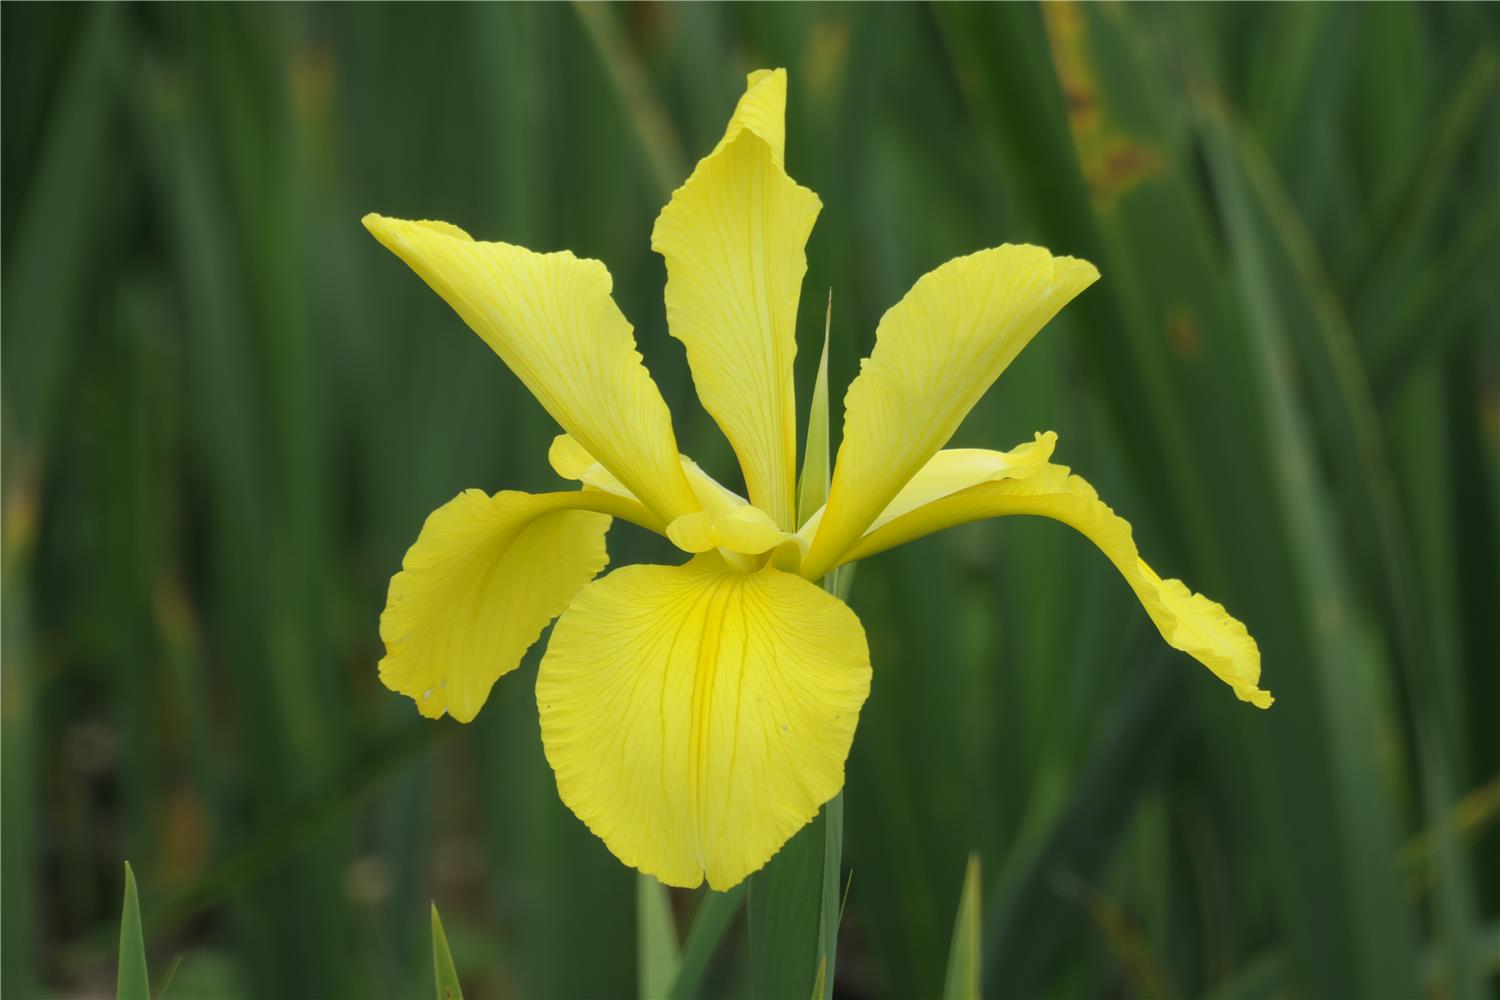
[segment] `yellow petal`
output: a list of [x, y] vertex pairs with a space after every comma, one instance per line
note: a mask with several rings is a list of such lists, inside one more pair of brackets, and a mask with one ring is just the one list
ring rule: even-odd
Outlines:
[[1233, 688], [1239, 698], [1264, 709], [1272, 704], [1272, 696], [1259, 688], [1260, 658], [1258, 646], [1243, 625], [1219, 604], [1191, 591], [1179, 580], [1160, 578], [1139, 556], [1130, 525], [1101, 501], [1091, 485], [1063, 466], [1046, 464], [1022, 477], [987, 482], [935, 500], [895, 518], [862, 538], [845, 556], [845, 562], [860, 559], [948, 527], [980, 519], [1017, 514], [1044, 516], [1067, 524], [1091, 540], [1121, 573], [1168, 644], [1194, 657]]
[[785, 70], [755, 74], [718, 147], [700, 163], [657, 218], [651, 246], [665, 258], [668, 274], [665, 296], [670, 333], [684, 344], [699, 397], [728, 438], [740, 462], [750, 499], [784, 529], [794, 528], [795, 498], [796, 421], [793, 376], [797, 306], [806, 265], [804, 248], [822, 204], [814, 193], [794, 183], [783, 169]]
[[514, 668], [545, 626], [607, 562], [604, 539], [611, 517], [592, 508], [622, 513], [626, 500], [581, 491], [535, 495], [508, 491], [489, 496], [478, 490], [467, 490], [433, 512], [405, 556], [402, 570], [392, 578], [379, 630], [387, 651], [378, 668], [385, 686], [412, 697], [422, 715], [437, 718], [447, 712], [460, 722], [472, 721], [496, 680]]
[[[634, 495], [575, 440], [567, 434], [557, 436], [549, 450], [549, 463], [560, 476], [582, 482], [586, 486], [634, 499]], [[748, 503], [745, 499], [717, 481], [686, 455], [678, 455], [682, 470], [699, 504], [709, 514], [722, 514]]]
[[950, 261], [919, 279], [907, 295], [881, 318], [873, 351], [845, 396], [844, 432], [823, 519], [807, 557], [809, 576], [827, 572], [907, 483], [949, 440], [967, 413], [1030, 339], [1069, 301], [1098, 277], [1097, 269], [1085, 261], [1051, 255], [1040, 247], [1007, 245]]
[[729, 888], [757, 870], [842, 787], [846, 757], [871, 678], [867, 646], [859, 621], [843, 603], [799, 577], [768, 568], [751, 574], [732, 572], [717, 556], [706, 554], [681, 567], [630, 566], [586, 586], [559, 620], [540, 668], [536, 687], [543, 743], [563, 800], [622, 861], [672, 885]]
[[750, 131], [766, 143], [776, 164], [784, 164], [785, 131], [784, 125], [787, 90], [787, 73], [784, 68], [756, 70], [747, 75], [746, 90], [739, 100], [719, 144], [715, 148], [715, 153], [737, 138], [742, 131]]
[[[766, 513], [751, 505], [741, 504], [724, 513], [716, 514], [706, 510], [681, 516], [667, 526], [666, 535], [675, 545], [689, 553], [701, 553], [717, 548], [733, 554], [760, 555], [795, 537], [781, 530]], [[751, 570], [754, 566], [737, 566]]]
[[[684, 455], [680, 457], [684, 473], [703, 508], [680, 516], [662, 528], [655, 528], [685, 552], [697, 554], [719, 547], [731, 553], [757, 555], [777, 546], [790, 536], [781, 530], [768, 515], [716, 481], [691, 459]], [[633, 500], [633, 495], [568, 435], [558, 435], [549, 451], [549, 461], [559, 475], [581, 481], [586, 486]]]
[[640, 500], [667, 521], [698, 506], [679, 466], [669, 410], [637, 353], [631, 327], [611, 298], [612, 280], [603, 264], [566, 252], [542, 254], [503, 243], [476, 242], [456, 227], [441, 223], [394, 220], [371, 214], [362, 220], [369, 231], [424, 279], [511, 368], [554, 419]]
[[1029, 476], [1046, 467], [1056, 445], [1057, 433], [1049, 431], [1037, 433], [1034, 440], [1020, 445], [1006, 452], [977, 449], [945, 449], [934, 455], [900, 491], [870, 525], [868, 532], [934, 500], [985, 482]]

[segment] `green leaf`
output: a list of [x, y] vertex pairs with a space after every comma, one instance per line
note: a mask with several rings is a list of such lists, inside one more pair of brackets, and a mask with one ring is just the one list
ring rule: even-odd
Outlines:
[[980, 996], [981, 956], [980, 952], [981, 912], [980, 902], [982, 887], [980, 859], [977, 852], [970, 854], [955, 920], [943, 993], [944, 998], [961, 998], [965, 1000], [977, 1000]]
[[1365, 991], [1411, 993], [1417, 991], [1416, 934], [1410, 912], [1402, 906], [1395, 809], [1388, 789], [1370, 779], [1368, 748], [1377, 741], [1383, 724], [1380, 685], [1351, 674], [1341, 665], [1361, 662], [1367, 669], [1384, 670], [1381, 653], [1361, 630], [1349, 564], [1340, 547], [1340, 525], [1347, 511], [1334, 511], [1312, 449], [1312, 424], [1296, 392], [1285, 359], [1295, 355], [1281, 304], [1287, 296], [1272, 284], [1266, 237], [1258, 225], [1242, 164], [1227, 132], [1217, 120], [1199, 116], [1208, 172], [1220, 201], [1246, 317], [1252, 375], [1258, 384], [1267, 437], [1279, 444], [1266, 494], [1282, 506], [1295, 559], [1292, 564], [1303, 594], [1317, 595], [1317, 604], [1303, 609], [1315, 653], [1311, 664], [1322, 687], [1324, 724], [1329, 744], [1324, 754], [1334, 770], [1335, 815], [1359, 834], [1347, 837], [1341, 860], [1349, 889], [1346, 900], [1357, 942], [1381, 942], [1380, 947], [1366, 950], [1354, 974]]
[[[840, 883], [844, 822], [844, 807], [842, 791], [826, 804], [817, 817], [789, 840], [762, 870], [751, 876], [749, 912], [751, 986], [757, 996], [831, 996], [835, 972], [838, 930], [842, 913]], [[829, 574], [824, 580], [824, 588], [842, 600], [847, 598], [849, 574]], [[823, 409], [826, 416], [826, 377]]]
[[142, 932], [142, 926], [137, 889], [131, 866], [127, 860], [124, 866], [125, 881], [123, 906], [120, 927], [120, 941], [116, 1000], [150, 1000], [150, 988]]
[[820, 905], [818, 947], [817, 995], [824, 1000], [831, 999], [837, 953], [837, 939], [842, 910], [839, 875], [841, 867], [844, 821], [844, 809], [843, 796], [841, 792], [824, 807], [824, 854]]
[[680, 142], [669, 117], [652, 92], [647, 69], [639, 53], [628, 41], [621, 30], [614, 10], [604, 5], [576, 2], [573, 7], [608, 75], [634, 128], [661, 197], [666, 198], [687, 175]]
[[1054, 874], [1063, 869], [1089, 881], [1097, 878], [1107, 863], [1140, 799], [1158, 780], [1163, 758], [1180, 733], [1183, 717], [1179, 710], [1182, 679], [1165, 650], [1156, 650], [1083, 767], [1071, 782], [1068, 800], [1043, 829], [1024, 837], [991, 894], [985, 910], [992, 916], [982, 930], [986, 991], [994, 996], [1034, 996], [1044, 989], [1046, 971], [1081, 918], [1077, 905], [1058, 907]]
[[678, 972], [680, 956], [668, 889], [653, 876], [640, 873], [637, 877], [637, 970], [639, 995], [645, 999], [666, 996]]
[[157, 1000], [165, 1000], [185, 957], [183, 954], [178, 954], [172, 960], [162, 980], [157, 992]]
[[[759, 996], [776, 997], [810, 996], [814, 989], [820, 957], [832, 953], [825, 945], [825, 867], [832, 849], [828, 829], [831, 822], [842, 832], [842, 796], [836, 798], [810, 823], [790, 839], [763, 869], [749, 878], [749, 956], [752, 993]], [[833, 904], [836, 924], [837, 884], [835, 879]]]
[[831, 318], [832, 294], [830, 288], [825, 319], [825, 333], [821, 355], [810, 401], [803, 462], [798, 488], [798, 526], [802, 525], [826, 502], [830, 481], [829, 409], [828, 404], [828, 367]]
[[707, 891], [700, 903], [681, 955], [675, 979], [665, 994], [673, 1000], [684, 1000], [701, 995], [703, 982], [709, 963], [739, 911], [746, 891], [747, 883], [742, 883], [725, 892]]
[[435, 981], [435, 996], [440, 1000], [458, 1000], [463, 996], [450, 950], [435, 902], [431, 906], [432, 944]]

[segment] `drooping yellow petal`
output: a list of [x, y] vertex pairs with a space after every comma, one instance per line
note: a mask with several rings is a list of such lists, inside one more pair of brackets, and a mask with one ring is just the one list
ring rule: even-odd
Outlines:
[[844, 557], [843, 562], [861, 559], [919, 537], [965, 522], [1006, 515], [1025, 514], [1047, 517], [1068, 524], [1091, 540], [1121, 573], [1164, 638], [1171, 646], [1193, 656], [1234, 689], [1239, 698], [1264, 709], [1272, 704], [1272, 696], [1259, 688], [1260, 658], [1258, 646], [1242, 624], [1217, 603], [1190, 591], [1180, 580], [1160, 578], [1139, 556], [1130, 525], [1100, 500], [1091, 485], [1064, 466], [1047, 464], [1020, 478], [1006, 478], [984, 483], [931, 501], [893, 519], [866, 535]]
[[739, 460], [751, 500], [785, 530], [795, 527], [796, 417], [793, 378], [797, 306], [806, 265], [804, 248], [822, 204], [814, 193], [793, 182], [782, 166], [786, 71], [754, 73], [718, 147], [702, 161], [662, 211], [653, 230], [652, 247], [665, 258], [668, 274], [665, 296], [670, 333], [683, 342], [700, 400], [727, 436]]
[[[976, 449], [946, 449], [933, 456], [879, 514], [865, 532], [865, 536], [895, 519], [932, 501], [982, 483], [1007, 478], [1023, 478], [1046, 468], [1057, 441], [1056, 432], [1037, 432], [1033, 441], [1024, 443], [1006, 452]], [[808, 518], [795, 537], [804, 556], [819, 528], [826, 508], [820, 508]], [[835, 565], [850, 561], [841, 557]]]
[[860, 622], [843, 603], [799, 577], [768, 568], [751, 574], [730, 571], [716, 555], [704, 555], [681, 567], [630, 566], [585, 586], [560, 619], [538, 673], [537, 696], [544, 747], [563, 800], [623, 861], [672, 885], [729, 888], [759, 868], [843, 786], [845, 759], [870, 682], [868, 650]]
[[880, 321], [874, 349], [845, 396], [844, 434], [837, 456], [828, 504], [806, 560], [810, 576], [828, 571], [921, 468], [945, 445], [970, 409], [1026, 344], [1063, 306], [1098, 277], [1098, 271], [1086, 261], [1054, 256], [1036, 246], [1007, 245], [952, 260], [925, 275]]
[[1036, 434], [1033, 441], [1024, 443], [1006, 452], [978, 449], [944, 449], [932, 457], [897, 494], [872, 522], [868, 532], [934, 500], [985, 482], [1026, 477], [1046, 468], [1057, 441], [1057, 433], [1049, 431]]
[[392, 578], [379, 630], [387, 651], [378, 668], [385, 686], [412, 697], [422, 715], [437, 718], [446, 712], [462, 723], [473, 720], [496, 680], [514, 668], [543, 628], [608, 561], [603, 540], [612, 514], [636, 518], [653, 516], [637, 505], [617, 497], [580, 491], [536, 495], [507, 491], [490, 496], [478, 490], [467, 490], [433, 512], [405, 556], [402, 570]]
[[637, 353], [632, 328], [611, 298], [612, 277], [602, 263], [563, 252], [542, 254], [504, 243], [475, 241], [460, 229], [444, 223], [403, 221], [371, 214], [362, 220], [369, 231], [424, 279], [511, 368], [554, 419], [641, 501], [666, 520], [699, 508], [680, 469], [669, 410]]

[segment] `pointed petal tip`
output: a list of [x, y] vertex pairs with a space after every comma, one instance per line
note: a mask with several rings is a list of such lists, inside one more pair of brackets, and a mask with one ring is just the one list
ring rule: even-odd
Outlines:
[[410, 220], [387, 217], [371, 211], [361, 218], [362, 225], [383, 244], [390, 247], [402, 234], [418, 228], [467, 242], [473, 242], [473, 238], [468, 232], [453, 224], [437, 220]]
[[1089, 260], [1067, 256], [1053, 257], [1054, 276], [1057, 280], [1068, 285], [1074, 295], [1098, 281], [1101, 276], [1097, 267]]
[[785, 67], [755, 69], [746, 75], [746, 90], [748, 91], [769, 78], [785, 81], [787, 77], [787, 71]]

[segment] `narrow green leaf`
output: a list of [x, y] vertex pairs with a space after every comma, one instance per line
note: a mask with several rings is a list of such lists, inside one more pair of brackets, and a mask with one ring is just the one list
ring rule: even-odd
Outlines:
[[[1378, 580], [1385, 603], [1383, 615], [1397, 662], [1408, 677], [1406, 698], [1413, 723], [1413, 751], [1422, 779], [1423, 806], [1436, 848], [1441, 939], [1448, 944], [1459, 994], [1479, 993], [1478, 973], [1468, 946], [1477, 919], [1468, 861], [1448, 818], [1453, 794], [1443, 734], [1457, 723], [1445, 710], [1440, 686], [1444, 665], [1417, 589], [1417, 558], [1398, 504], [1396, 483], [1380, 429], [1380, 417], [1351, 332], [1325, 278], [1312, 242], [1249, 131], [1237, 125], [1232, 115], [1213, 101], [1202, 100], [1199, 115], [1210, 150], [1220, 147], [1236, 155], [1209, 160], [1219, 185], [1241, 178], [1248, 209], [1243, 218], [1229, 212], [1231, 236], [1252, 225], [1268, 271], [1284, 277], [1276, 286], [1289, 330], [1305, 329], [1317, 335], [1292, 342], [1305, 360], [1306, 379], [1318, 390], [1309, 395], [1323, 407], [1322, 433], [1331, 437], [1359, 485], [1353, 504], [1344, 506], [1342, 518], [1369, 539], [1368, 546], [1378, 555]], [[1240, 173], [1228, 174], [1230, 161]]]
[[[842, 912], [840, 889], [844, 819], [842, 791], [826, 804], [818, 817], [791, 838], [761, 871], [751, 877], [749, 912], [751, 989], [760, 996], [831, 996], [835, 973], [838, 929]], [[844, 600], [850, 576], [830, 574], [824, 581], [825, 589]]]
[[605, 5], [579, 2], [573, 4], [573, 8], [602, 62], [634, 127], [660, 195], [665, 199], [687, 175], [681, 144], [666, 113], [651, 91], [650, 82], [641, 57], [622, 35], [613, 9]]
[[837, 939], [842, 910], [840, 879], [844, 825], [843, 795], [841, 791], [824, 807], [824, 853], [819, 918], [817, 996], [825, 1000], [831, 999], [837, 953]]
[[826, 502], [830, 480], [828, 381], [828, 368], [831, 319], [832, 293], [830, 288], [825, 322], [825, 336], [809, 407], [803, 463], [798, 488], [798, 525], [804, 524]]
[[665, 994], [673, 1000], [684, 1000], [701, 995], [703, 981], [709, 964], [740, 909], [746, 890], [747, 883], [742, 883], [725, 892], [708, 891], [701, 902], [684, 946], [675, 979]]
[[91, 9], [82, 28], [57, 95], [51, 99], [46, 132], [7, 247], [3, 322], [9, 332], [2, 385], [7, 399], [6, 417], [17, 422], [18, 437], [29, 447], [44, 452], [51, 434], [60, 381], [80, 330], [78, 320], [88, 296], [84, 290], [91, 260], [99, 248], [100, 214], [111, 175], [109, 142], [120, 101], [120, 82], [125, 49], [120, 10], [107, 5]]
[[137, 888], [131, 867], [128, 861], [124, 864], [124, 896], [120, 928], [120, 940], [116, 1000], [150, 1000], [150, 988], [144, 946]]
[[753, 995], [772, 997], [810, 996], [815, 984], [819, 956], [824, 953], [823, 871], [828, 853], [828, 808], [790, 839], [763, 869], [750, 877], [748, 906], [750, 983]]
[[637, 970], [639, 995], [643, 998], [665, 997], [676, 977], [681, 960], [668, 890], [653, 876], [640, 873], [637, 877]]
[[174, 957], [163, 978], [157, 992], [157, 1000], [165, 1000], [172, 984], [184, 960], [184, 954], [179, 954]]
[[980, 900], [982, 887], [980, 860], [977, 852], [970, 854], [955, 920], [944, 987], [942, 996], [949, 999], [976, 1000], [980, 997], [981, 956], [980, 951], [981, 916]]
[[[1347, 838], [1343, 857], [1356, 942], [1381, 942], [1363, 951], [1356, 981], [1367, 991], [1409, 993], [1417, 991], [1416, 933], [1410, 913], [1401, 905], [1395, 810], [1389, 790], [1369, 778], [1368, 747], [1377, 740], [1383, 723], [1380, 686], [1372, 679], [1384, 673], [1380, 648], [1371, 646], [1360, 627], [1348, 562], [1340, 548], [1339, 520], [1330, 503], [1312, 448], [1311, 423], [1296, 393], [1285, 362], [1293, 353], [1260, 229], [1255, 223], [1250, 193], [1231, 139], [1215, 120], [1199, 116], [1208, 170], [1221, 204], [1246, 318], [1252, 372], [1259, 390], [1268, 439], [1279, 443], [1267, 494], [1280, 504], [1296, 558], [1293, 565], [1304, 594], [1318, 595], [1316, 606], [1303, 609], [1316, 654], [1310, 664], [1317, 672], [1329, 746], [1326, 752], [1335, 774], [1336, 815], [1358, 834]], [[1352, 677], [1341, 664], [1364, 663], [1372, 670], [1371, 679]]]
[[812, 993], [813, 1000], [821, 1000], [825, 995], [825, 990], [827, 982], [827, 965], [825, 957], [820, 957], [819, 963]]
[[993, 889], [985, 909], [992, 916], [982, 929], [986, 992], [996, 996], [1034, 996], [1044, 989], [1045, 977], [1070, 932], [1082, 918], [1077, 906], [1057, 907], [1054, 880], [1055, 871], [1068, 870], [1087, 880], [1097, 877], [1109, 860], [1136, 805], [1157, 779], [1162, 761], [1180, 731], [1184, 716], [1175, 709], [1181, 698], [1181, 675], [1164, 651], [1155, 651], [1084, 767], [1073, 778], [1069, 799], [1039, 834], [1026, 840]]
[[431, 909], [432, 941], [435, 982], [435, 996], [440, 1000], [458, 1000], [463, 996], [449, 947], [435, 902], [432, 902]]

